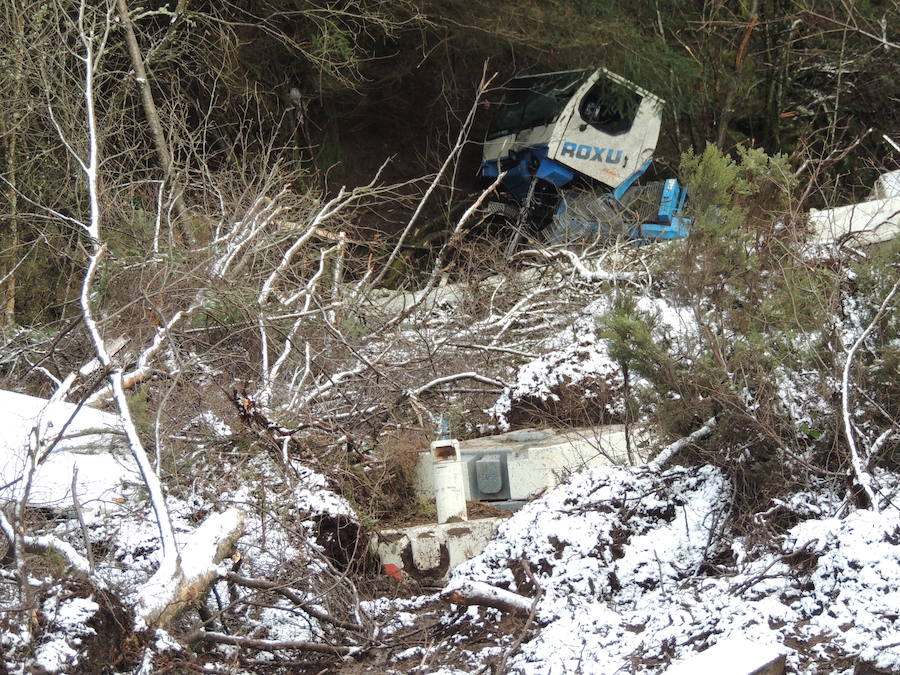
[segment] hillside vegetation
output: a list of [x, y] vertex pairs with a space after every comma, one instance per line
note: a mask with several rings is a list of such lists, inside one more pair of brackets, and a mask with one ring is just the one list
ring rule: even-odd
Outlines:
[[[900, 434], [899, 241], [862, 248], [851, 238], [826, 247], [809, 242], [807, 209], [867, 199], [876, 176], [900, 167], [896, 2], [636, 2], [477, 3], [458, 0], [148, 3], [3, 0], [0, 27], [0, 251], [2, 434], [0, 441], [0, 672], [135, 672], [658, 672], [734, 633], [782, 648], [795, 672], [889, 673], [898, 668]], [[573, 248], [536, 246], [503, 256], [510, 233], [483, 220], [477, 207], [493, 190], [474, 179], [489, 112], [503, 82], [517, 74], [604, 65], [668, 100], [655, 170], [687, 183], [692, 230], [686, 240], [646, 247], [614, 239]], [[413, 489], [412, 470], [444, 413], [460, 439], [529, 426], [565, 427], [623, 424], [629, 433], [629, 466], [578, 473], [512, 517], [486, 551], [456, 571], [443, 593], [385, 574], [367, 552], [368, 539], [383, 523], [432, 514]], [[467, 591], [485, 586], [508, 600], [499, 607], [461, 602]]]

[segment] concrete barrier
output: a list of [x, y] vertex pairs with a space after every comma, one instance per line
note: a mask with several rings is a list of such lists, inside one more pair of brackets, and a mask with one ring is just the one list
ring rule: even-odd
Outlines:
[[[520, 503], [562, 482], [571, 473], [590, 467], [627, 463], [624, 425], [609, 425], [593, 428], [579, 428], [567, 430], [527, 429], [459, 442], [460, 469], [463, 475], [468, 501], [482, 500], [500, 504]], [[502, 518], [487, 518], [444, 524], [427, 524], [405, 528], [384, 530], [372, 538], [371, 549], [379, 558], [382, 565], [395, 565], [414, 578], [439, 583], [445, 580], [450, 570], [481, 552], [496, 532]], [[434, 497], [433, 461], [431, 452], [422, 452], [415, 472], [417, 493], [424, 497]]]
[[[465, 478], [466, 500], [503, 501], [526, 500], [563, 481], [571, 473], [590, 467], [626, 464], [627, 460], [624, 425], [606, 425], [593, 428], [576, 428], [568, 430], [528, 429], [463, 441], [460, 445], [459, 453], [468, 474]], [[416, 472], [416, 490], [421, 497], [434, 497], [434, 487], [430, 453], [424, 451], [419, 457]]]
[[743, 638], [735, 637], [721, 640], [704, 652], [675, 664], [665, 671], [666, 675], [785, 675], [785, 650], [774, 646], [755, 643]]
[[847, 239], [856, 245], [868, 245], [887, 241], [900, 234], [900, 197], [895, 196], [822, 210], [810, 209], [809, 220], [812, 231], [812, 241], [821, 244], [829, 244]]
[[463, 562], [481, 553], [502, 522], [502, 518], [486, 518], [455, 523], [428, 524], [406, 528], [384, 530], [372, 538], [370, 545], [373, 552], [379, 559], [382, 565], [394, 564], [407, 575], [417, 580], [438, 583], [445, 581], [450, 571]]

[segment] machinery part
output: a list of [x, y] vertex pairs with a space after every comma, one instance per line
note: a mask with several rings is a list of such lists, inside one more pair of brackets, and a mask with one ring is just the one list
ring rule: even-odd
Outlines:
[[491, 201], [484, 204], [483, 211], [483, 216], [497, 216], [511, 220], [516, 220], [520, 211], [520, 207], [515, 204], [504, 202]]
[[626, 208], [610, 193], [597, 194], [589, 191], [583, 191], [569, 194], [562, 199], [560, 206], [553, 218], [552, 224], [545, 236], [546, 242], [551, 245], [563, 245], [580, 242], [594, 241], [600, 238], [616, 238], [624, 235], [627, 230], [626, 222], [628, 215]]
[[663, 102], [660, 98], [615, 74], [602, 68], [595, 71], [568, 71], [516, 78], [510, 82], [484, 143], [481, 175], [492, 179], [502, 171], [508, 172], [503, 185], [521, 203], [530, 178], [537, 176], [559, 187], [568, 183], [577, 176], [598, 182], [613, 190], [628, 180], [639, 167], [652, 157], [659, 135]]
[[589, 241], [623, 238], [647, 241], [655, 241], [685, 237], [687, 233], [687, 220], [678, 215], [683, 206], [686, 191], [673, 179], [643, 184], [633, 183], [618, 200], [613, 192], [580, 191], [568, 194], [561, 201], [544, 239], [551, 245], [561, 245]]
[[539, 181], [538, 177], [533, 177], [529, 186], [528, 191], [522, 204], [513, 227], [513, 235], [505, 251], [505, 255], [506, 259], [510, 259], [515, 252], [524, 233], [530, 225], [535, 191]]
[[438, 523], [444, 523], [454, 518], [467, 521], [467, 510], [465, 498], [464, 479], [463, 475], [464, 463], [458, 460], [435, 462], [433, 466], [434, 478], [434, 488]]
[[443, 413], [440, 422], [438, 439], [430, 444], [433, 463], [433, 479], [438, 523], [444, 523], [452, 519], [467, 520], [467, 509], [465, 495], [465, 483], [463, 473], [464, 465], [459, 456], [459, 442], [451, 438], [449, 417]]
[[501, 458], [499, 454], [485, 456], [475, 460], [475, 480], [478, 492], [494, 498], [500, 493], [504, 486], [503, 475], [504, 468]]

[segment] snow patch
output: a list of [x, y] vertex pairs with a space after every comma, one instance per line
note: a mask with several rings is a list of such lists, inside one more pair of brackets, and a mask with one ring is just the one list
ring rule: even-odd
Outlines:
[[[605, 298], [589, 304], [569, 328], [550, 338], [546, 345], [550, 350], [520, 367], [512, 384], [506, 388], [493, 406], [485, 411], [496, 418], [500, 429], [506, 431], [510, 429], [509, 416], [516, 401], [527, 398], [542, 400], [559, 400], [553, 389], [563, 385], [574, 385], [589, 379], [601, 379], [617, 390], [622, 385], [620, 368], [611, 357], [605, 343], [596, 336], [596, 317], [608, 309], [609, 303]], [[610, 409], [610, 413], [615, 413], [618, 409]]]
[[37, 467], [29, 492], [28, 501], [32, 506], [72, 508], [71, 484], [74, 470], [78, 471], [76, 487], [78, 500], [87, 511], [92, 511], [121, 496], [124, 485], [140, 483], [140, 479], [135, 464], [128, 451], [118, 416], [97, 410], [60, 401], [56, 402], [0, 389], [0, 426], [3, 430], [0, 440], [0, 485], [7, 486], [0, 490], [0, 502], [20, 500], [23, 491], [29, 448], [33, 447], [35, 428], [43, 429], [43, 443], [51, 442], [62, 431], [62, 436], [50, 453]]
[[70, 672], [78, 663], [78, 649], [85, 637], [96, 634], [94, 630], [85, 623], [98, 612], [100, 606], [90, 598], [76, 597], [62, 600], [60, 595], [52, 595], [43, 603], [42, 610], [48, 621], [45, 638], [38, 646], [34, 655], [34, 665], [47, 673]]
[[[537, 607], [536, 628], [509, 663], [510, 672], [533, 675], [583, 671], [588, 663], [592, 673], [656, 672], [725, 640], [742, 638], [787, 655], [788, 672], [822, 672], [819, 663], [846, 664], [833, 671], [851, 674], [857, 661], [891, 672], [900, 672], [900, 532], [896, 508], [878, 513], [862, 509], [836, 518], [843, 500], [830, 489], [813, 483], [807, 491], [776, 501], [773, 507], [793, 513], [801, 521], [775, 540], [728, 538], [725, 527], [732, 487], [720, 471], [711, 467], [675, 468], [657, 474], [645, 468], [606, 468], [586, 471], [527, 506], [502, 525], [497, 536], [481, 555], [456, 569], [450, 582], [480, 581], [533, 598], [536, 584], [543, 592]], [[443, 623], [481, 625], [492, 623], [491, 610], [468, 609], [463, 615], [447, 613]], [[877, 478], [884, 486], [895, 486], [898, 477], [880, 471]]]

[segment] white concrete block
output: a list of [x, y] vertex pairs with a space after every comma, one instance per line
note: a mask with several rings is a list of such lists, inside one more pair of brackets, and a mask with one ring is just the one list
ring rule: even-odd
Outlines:
[[887, 241], [900, 234], [900, 195], [822, 210], [810, 209], [809, 220], [812, 231], [812, 240], [817, 243], [828, 244], [853, 233], [853, 242], [857, 244], [872, 244]]
[[785, 675], [785, 650], [775, 646], [756, 643], [740, 637], [730, 637], [722, 640], [703, 652], [673, 665], [666, 671], [666, 675]]
[[394, 564], [414, 578], [430, 577], [436, 580], [446, 579], [450, 571], [463, 562], [481, 553], [496, 531], [503, 519], [497, 518], [487, 518], [456, 523], [428, 524], [407, 528], [384, 530], [371, 538], [370, 547], [380, 560], [382, 565]]
[[[627, 463], [624, 425], [608, 425], [592, 428], [575, 428], [567, 430], [527, 429], [460, 442], [460, 453], [463, 458], [474, 456], [502, 454], [506, 455], [510, 497], [514, 500], [524, 500], [560, 483], [573, 473], [589, 467]], [[430, 453], [420, 453], [416, 471], [416, 489], [418, 495], [429, 497], [435, 495]], [[465, 481], [466, 500], [472, 499], [469, 482]]]
[[518, 452], [510, 453], [507, 463], [508, 477], [510, 485], [510, 499], [515, 500], [526, 500], [545, 490], [551, 481], [552, 477], [546, 466], [542, 464], [540, 460], [532, 457], [530, 451], [525, 450]]
[[900, 170], [882, 173], [876, 180], [870, 198], [873, 199], [881, 199], [895, 197], [900, 197]]

